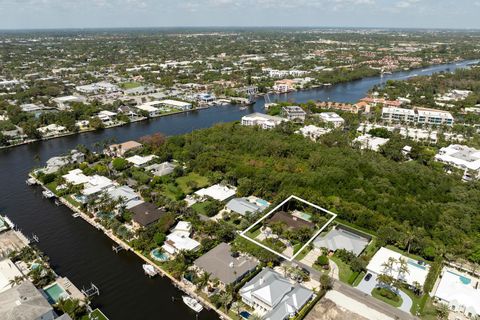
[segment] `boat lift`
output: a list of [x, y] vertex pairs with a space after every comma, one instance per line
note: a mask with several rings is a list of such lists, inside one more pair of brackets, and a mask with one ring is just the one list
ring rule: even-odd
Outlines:
[[117, 253], [123, 250], [125, 250], [125, 247], [123, 245], [119, 244], [118, 245], [114, 246], [116, 245], [112, 245], [112, 250], [116, 252]]
[[90, 283], [90, 288], [84, 289], [86, 288], [82, 288], [81, 292], [87, 297], [89, 298], [95, 295], [100, 295], [100, 292], [97, 286], [96, 286], [92, 283]]

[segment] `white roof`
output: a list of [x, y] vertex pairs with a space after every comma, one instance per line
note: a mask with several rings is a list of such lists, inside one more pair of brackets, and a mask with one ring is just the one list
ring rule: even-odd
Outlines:
[[183, 232], [187, 234], [188, 235], [190, 234], [192, 227], [191, 223], [186, 221], [179, 221], [176, 226], [172, 229], [172, 232]]
[[186, 107], [191, 106], [191, 103], [189, 103], [181, 101], [166, 99], [168, 100], [163, 100], [159, 102], [162, 104], [178, 107]]
[[207, 188], [204, 188], [197, 191], [194, 193], [196, 194], [203, 197], [204, 196], [208, 196], [219, 201], [224, 201], [231, 197], [233, 197], [236, 193], [236, 189], [237, 188], [233, 187], [224, 186], [220, 184], [216, 184]]
[[442, 272], [442, 277], [435, 293], [434, 296], [452, 305], [456, 306], [457, 311], [460, 306], [464, 306], [467, 313], [470, 312], [473, 314], [480, 315], [480, 290], [474, 288], [475, 283], [479, 283], [479, 280], [461, 274], [456, 271], [450, 270], [447, 267]]
[[141, 104], [143, 105], [139, 105], [135, 106], [135, 108], [148, 112], [155, 112], [159, 110], [159, 109], [150, 105], [146, 104]]
[[70, 171], [69, 172], [69, 173], [65, 175], [61, 176], [67, 181], [65, 182], [70, 183], [74, 185], [78, 185], [86, 183], [90, 181], [90, 177], [84, 175], [81, 169], [75, 169]]
[[169, 245], [173, 247], [176, 251], [180, 251], [184, 250], [189, 251], [197, 249], [200, 245], [200, 243], [186, 235], [182, 232], [173, 232], [167, 236], [167, 245]]
[[[412, 286], [417, 281], [422, 287], [429, 271], [429, 265], [419, 265], [416, 261], [404, 256], [399, 253], [386, 248], [382, 246], [373, 257], [367, 266], [367, 270], [376, 274], [388, 274], [396, 279], [402, 280], [403, 281]], [[387, 271], [384, 265], [391, 257], [397, 261], [404, 259], [407, 263], [408, 272], [405, 274], [400, 274], [399, 269], [400, 264], [398, 262], [395, 262], [391, 271]]]
[[89, 181], [85, 184], [85, 188], [81, 193], [88, 196], [89, 195], [97, 193], [113, 185], [113, 181], [106, 177], [97, 175], [93, 175], [95, 176], [90, 177]]
[[445, 148], [441, 148], [439, 154], [435, 155], [435, 159], [443, 162], [450, 163], [454, 165], [465, 169], [469, 169], [477, 171], [480, 170], [480, 150], [461, 145], [451, 145]]
[[378, 151], [380, 147], [381, 146], [385, 144], [389, 141], [389, 139], [377, 137], [374, 137], [369, 134], [365, 134], [365, 135], [360, 136], [353, 140], [353, 142], [358, 142], [361, 144], [361, 148], [364, 149], [370, 149], [374, 151]]
[[3, 259], [5, 260], [0, 260], [0, 292], [2, 292], [11, 288], [10, 280], [12, 280], [16, 277], [22, 277], [23, 275], [16, 266], [10, 259]]
[[319, 115], [321, 119], [327, 122], [344, 122], [344, 119], [334, 112], [322, 112], [324, 113], [320, 113]]
[[153, 155], [145, 156], [134, 155], [134, 156], [127, 158], [126, 160], [131, 163], [137, 166], [141, 166], [153, 160], [153, 159], [157, 157], [158, 156]]

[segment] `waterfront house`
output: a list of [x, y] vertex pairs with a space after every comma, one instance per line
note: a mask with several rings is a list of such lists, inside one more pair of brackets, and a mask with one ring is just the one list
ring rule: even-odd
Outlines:
[[244, 126], [258, 126], [262, 128], [263, 129], [272, 129], [281, 123], [288, 120], [283, 118], [275, 116], [271, 116], [266, 114], [258, 113], [252, 113], [252, 114], [245, 116], [243, 116], [241, 120], [241, 124]]
[[2, 320], [17, 320], [21, 319], [30, 320], [51, 320], [55, 319], [55, 314], [53, 308], [47, 300], [33, 284], [29, 281], [24, 281], [19, 285], [9, 289], [0, 293], [0, 314]]
[[269, 268], [264, 268], [261, 272], [243, 286], [239, 292], [243, 302], [254, 309], [256, 313], [266, 320], [281, 320], [288, 319], [296, 315], [311, 299], [314, 293], [297, 283], [292, 283], [281, 275]]
[[156, 102], [150, 102], [135, 106], [135, 108], [145, 113], [150, 117], [155, 117], [159, 116], [162, 112], [162, 110], [154, 106], [157, 105], [158, 105], [158, 101], [154, 101]]
[[104, 152], [107, 155], [113, 157], [123, 157], [126, 153], [130, 151], [134, 151], [139, 149], [142, 148], [142, 144], [135, 141], [127, 141], [123, 143], [110, 145]]
[[51, 137], [63, 134], [67, 132], [67, 131], [66, 127], [55, 124], [51, 124], [49, 125], [37, 128], [37, 130], [42, 136], [43, 137]]
[[180, 221], [171, 231], [162, 247], [164, 251], [171, 255], [174, 255], [181, 251], [197, 251], [200, 247], [200, 243], [190, 237], [191, 233], [191, 225], [187, 222]]
[[127, 186], [114, 186], [109, 188], [105, 192], [109, 198], [115, 201], [120, 201], [119, 207], [123, 206], [127, 209], [130, 209], [144, 202], [138, 194], [131, 188]]
[[17, 278], [23, 278], [24, 275], [22, 273], [18, 268], [10, 259], [6, 258], [2, 260], [0, 260], [0, 292], [6, 291], [14, 286], [15, 286], [15, 284], [14, 280]]
[[144, 202], [130, 208], [129, 210], [133, 213], [132, 222], [135, 228], [146, 227], [156, 222], [165, 212], [164, 210], [149, 202]]
[[244, 255], [240, 255], [232, 253], [231, 245], [226, 243], [221, 243], [194, 261], [194, 266], [198, 271], [210, 274], [210, 280], [218, 279], [223, 289], [227, 286], [227, 285], [237, 283], [249, 273], [253, 271], [260, 264], [257, 260], [251, 257]]
[[113, 181], [106, 177], [98, 175], [88, 176], [88, 181], [84, 184], [84, 188], [81, 192], [81, 196], [76, 197], [77, 201], [84, 203], [86, 203], [91, 200], [95, 199], [104, 191], [114, 185]]
[[163, 100], [159, 101], [159, 104], [165, 107], [171, 108], [184, 111], [189, 110], [193, 108], [192, 104], [187, 102], [175, 100], [167, 99], [168, 100]]
[[440, 276], [440, 280], [433, 296], [437, 302], [446, 303], [449, 307], [449, 309], [456, 313], [461, 314], [470, 318], [474, 318], [480, 316], [480, 279], [471, 276], [451, 268], [444, 267]]
[[273, 88], [274, 91], [278, 93], [287, 93], [292, 91], [295, 90], [295, 81], [291, 79], [285, 79], [281, 80], [275, 81]]
[[282, 116], [286, 118], [291, 121], [300, 122], [304, 122], [306, 118], [306, 113], [301, 107], [297, 106], [285, 106], [287, 107], [282, 107]]

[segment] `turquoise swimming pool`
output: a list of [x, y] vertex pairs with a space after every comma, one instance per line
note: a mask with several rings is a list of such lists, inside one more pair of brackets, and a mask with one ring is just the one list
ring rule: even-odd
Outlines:
[[469, 278], [458, 274], [450, 271], [448, 271], [449, 273], [459, 277], [460, 281], [465, 285], [469, 285], [471, 283], [471, 279]]
[[169, 260], [168, 256], [159, 249], [161, 248], [156, 248], [150, 252], [151, 257], [156, 260], [159, 261], [165, 261]]
[[261, 206], [268, 207], [269, 205], [269, 203], [265, 200], [261, 199], [257, 199], [256, 202]]
[[422, 270], [426, 270], [426, 266], [418, 264], [417, 262], [412, 260], [408, 260], [408, 264], [414, 267], [416, 267], [422, 269]]
[[43, 290], [46, 294], [48, 297], [49, 302], [53, 304], [57, 303], [60, 299], [67, 299], [69, 296], [65, 290], [57, 283], [56, 283], [52, 285], [43, 289]]

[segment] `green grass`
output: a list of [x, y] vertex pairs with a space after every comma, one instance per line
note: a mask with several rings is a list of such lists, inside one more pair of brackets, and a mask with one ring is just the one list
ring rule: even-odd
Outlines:
[[199, 175], [199, 174], [192, 172], [186, 176], [180, 177], [176, 179], [177, 184], [184, 194], [189, 194], [193, 192], [193, 188], [189, 185], [191, 182], [195, 183], [197, 188], [203, 188], [209, 185], [209, 182], [207, 178]]
[[[393, 300], [383, 296], [379, 293], [380, 288], [376, 288], [372, 290], [372, 296], [392, 306], [397, 308], [401, 306], [403, 303], [403, 301], [401, 297], [397, 295], [398, 300]], [[383, 290], [388, 290], [386, 289], [385, 289]]]
[[333, 256], [329, 258], [338, 265], [339, 273], [339, 280], [343, 282], [349, 284], [349, 281], [353, 274], [353, 272], [348, 264], [345, 263], [337, 257]]
[[294, 245], [293, 248], [293, 252], [295, 255], [298, 251], [299, 250], [302, 248], [303, 244], [302, 243], [298, 243]]
[[360, 282], [361, 282], [364, 277], [366, 273], [362, 271], [362, 272], [359, 273], [355, 279], [355, 280], [352, 284], [353, 288], [354, 287], [358, 286]]
[[412, 291], [404, 287], [401, 290], [409, 296], [412, 300], [412, 306], [410, 310], [410, 312], [414, 315], [421, 311], [421, 303], [423, 296], [418, 296]]
[[255, 239], [259, 234], [260, 236], [261, 230], [261, 228], [257, 228], [257, 229], [252, 232], [252, 231], [247, 232], [245, 235], [252, 239]]
[[436, 308], [433, 304], [432, 298], [427, 294], [425, 294], [422, 298], [420, 302], [420, 310], [421, 319], [426, 320], [434, 320], [438, 319], [437, 316], [437, 312]]
[[81, 320], [91, 320], [95, 319], [102, 320], [108, 320], [108, 318], [104, 315], [102, 311], [98, 309], [95, 309], [88, 315], [81, 318]]
[[68, 195], [64, 197], [66, 201], [67, 201], [74, 206], [78, 208], [82, 205], [81, 204], [75, 200], [73, 199], [72, 195]]
[[141, 86], [141, 83], [137, 82], [128, 82], [120, 84], [120, 87], [124, 89], [131, 89]]
[[298, 261], [300, 261], [304, 259], [307, 254], [311, 251], [308, 247], [307, 245], [307, 248], [306, 248], [299, 253], [297, 257], [295, 259]]
[[55, 194], [58, 195], [58, 193], [56, 189], [57, 189], [58, 185], [55, 181], [52, 182], [47, 184], [44, 186]]
[[202, 215], [207, 216], [205, 209], [205, 208], [208, 204], [208, 201], [203, 201], [205, 202], [196, 203], [190, 207], [193, 209], [193, 210]]

